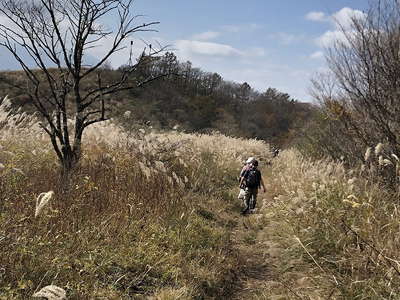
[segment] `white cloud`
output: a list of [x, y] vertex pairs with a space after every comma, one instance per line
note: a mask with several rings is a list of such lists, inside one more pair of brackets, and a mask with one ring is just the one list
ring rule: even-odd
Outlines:
[[313, 11], [311, 12], [310, 12], [304, 17], [308, 20], [313, 21], [324, 22], [328, 20], [330, 18], [322, 12], [317, 12]]
[[346, 43], [347, 40], [346, 35], [344, 32], [337, 30], [333, 30], [335, 31], [328, 31], [326, 32], [321, 36], [316, 39], [316, 42], [319, 47], [326, 48], [332, 47], [335, 43], [336, 42], [342, 42]]
[[178, 51], [185, 56], [199, 55], [214, 56], [236, 56], [244, 54], [240, 50], [236, 49], [231, 46], [224, 44], [209, 42], [190, 40], [178, 40], [175, 44]]
[[359, 10], [353, 9], [348, 7], [344, 7], [331, 15], [327, 15], [323, 12], [319, 12], [315, 11], [309, 12], [305, 17], [307, 20], [321, 22], [329, 22], [337, 28], [345, 28], [347, 29], [351, 27], [353, 17], [354, 18], [359, 19], [363, 19], [367, 16], [365, 13]]
[[194, 35], [193, 38], [195, 40], [211, 40], [216, 38], [220, 36], [221, 33], [220, 32], [212, 31], [209, 31]]
[[320, 59], [324, 58], [324, 53], [321, 51], [317, 51], [313, 53], [310, 56], [311, 59]]
[[315, 40], [316, 44], [320, 47], [329, 47], [333, 46], [335, 42], [339, 41], [340, 42], [347, 43], [348, 39], [347, 37], [352, 35], [352, 23], [354, 18], [359, 20], [365, 19], [367, 15], [364, 12], [346, 7], [345, 7], [328, 17], [332, 26], [332, 29], [327, 31], [322, 35]]
[[347, 7], [345, 7], [333, 14], [331, 18], [336, 28], [342, 28], [346, 30], [351, 28], [353, 18], [357, 19], [361, 19], [361, 20], [366, 18], [366, 14], [363, 12], [359, 10], [355, 10]]

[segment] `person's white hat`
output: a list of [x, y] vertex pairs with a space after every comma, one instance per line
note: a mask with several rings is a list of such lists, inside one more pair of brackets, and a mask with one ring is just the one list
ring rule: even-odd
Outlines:
[[251, 163], [256, 159], [253, 157], [249, 157], [246, 162], [247, 164]]

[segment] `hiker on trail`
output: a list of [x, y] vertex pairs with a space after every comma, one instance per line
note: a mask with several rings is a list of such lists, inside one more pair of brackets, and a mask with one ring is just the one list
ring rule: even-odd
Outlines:
[[[245, 172], [251, 168], [251, 163], [255, 161], [255, 158], [253, 157], [249, 157], [244, 163], [244, 165], [240, 173], [239, 178], [239, 183], [240, 183]], [[243, 183], [240, 187], [240, 189], [238, 197], [239, 200], [244, 200], [245, 194], [245, 186]]]
[[272, 151], [273, 158], [277, 157], [279, 155], [280, 149], [275, 147], [274, 148], [273, 146]]
[[261, 172], [257, 169], [258, 165], [258, 161], [254, 160], [251, 164], [251, 169], [246, 170], [241, 178], [240, 185], [244, 184], [245, 188], [245, 194], [244, 201], [245, 207], [242, 211], [242, 214], [245, 214], [249, 212], [254, 212], [256, 204], [258, 189], [262, 187], [264, 194], [266, 189], [262, 177]]

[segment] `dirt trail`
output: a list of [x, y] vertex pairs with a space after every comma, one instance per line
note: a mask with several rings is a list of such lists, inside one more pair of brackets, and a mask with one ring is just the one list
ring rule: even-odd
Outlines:
[[233, 234], [233, 238], [234, 246], [238, 252], [241, 260], [242, 267], [239, 273], [231, 299], [267, 299], [265, 292], [269, 289], [269, 285], [273, 284], [273, 260], [270, 253], [272, 242], [269, 241], [267, 235], [269, 223], [266, 217], [265, 212], [271, 204], [271, 196], [267, 193], [259, 193], [258, 207], [255, 213], [244, 216], [238, 216], [240, 220]]

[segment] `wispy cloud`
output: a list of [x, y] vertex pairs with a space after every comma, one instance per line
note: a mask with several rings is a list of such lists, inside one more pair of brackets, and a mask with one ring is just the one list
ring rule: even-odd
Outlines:
[[311, 59], [322, 59], [324, 58], [324, 54], [323, 51], [317, 51], [313, 53], [310, 56]]
[[307, 19], [307, 20], [320, 22], [324, 22], [329, 21], [329, 17], [323, 12], [319, 12], [314, 11], [310, 12], [304, 17]]
[[229, 45], [217, 43], [200, 41], [192, 40], [178, 40], [175, 44], [176, 49], [177, 47], [178, 52], [185, 56], [199, 55], [214, 56], [238, 56], [243, 54], [241, 51]]
[[238, 49], [232, 46], [225, 44], [213, 42], [200, 41], [194, 40], [179, 40], [174, 43], [174, 46], [177, 50], [177, 55], [184, 59], [192, 59], [196, 60], [196, 57], [200, 56], [217, 57], [239, 57], [244, 59], [252, 57], [261, 57], [265, 55], [265, 49], [260, 47], [252, 47], [244, 49]]
[[196, 34], [193, 37], [194, 40], [198, 40], [205, 41], [214, 39], [220, 36], [221, 34], [220, 32], [214, 31], [207, 31], [202, 33]]

